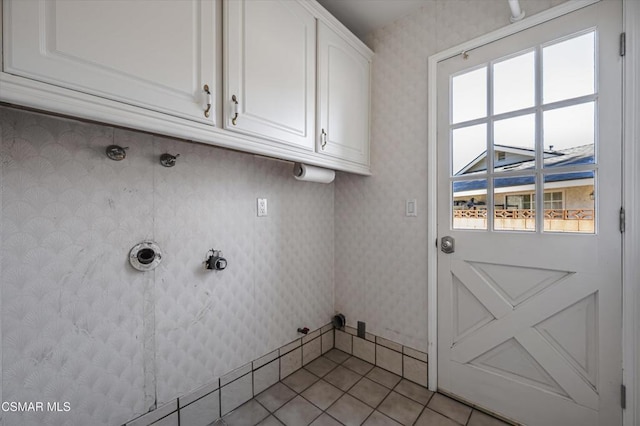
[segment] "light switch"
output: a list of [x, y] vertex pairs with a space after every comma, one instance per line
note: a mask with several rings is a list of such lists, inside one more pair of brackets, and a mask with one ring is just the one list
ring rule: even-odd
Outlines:
[[406, 216], [409, 217], [417, 217], [417, 200], [415, 199], [409, 199], [411, 200], [406, 200]]

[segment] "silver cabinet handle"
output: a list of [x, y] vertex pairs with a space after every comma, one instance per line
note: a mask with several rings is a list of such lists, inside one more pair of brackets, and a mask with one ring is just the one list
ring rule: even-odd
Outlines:
[[321, 146], [323, 150], [324, 150], [327, 144], [327, 134], [323, 128], [321, 131]]
[[209, 117], [210, 116], [210, 112], [212, 105], [212, 96], [208, 85], [206, 83], [203, 88], [207, 95], [207, 107], [204, 112], [205, 117]]
[[232, 124], [235, 125], [237, 124], [238, 112], [239, 103], [235, 94], [232, 97], [232, 102], [234, 102], [234, 116], [231, 121], [232, 121]]

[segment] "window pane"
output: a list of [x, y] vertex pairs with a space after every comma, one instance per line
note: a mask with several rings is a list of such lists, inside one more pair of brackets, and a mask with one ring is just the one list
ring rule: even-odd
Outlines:
[[535, 98], [535, 81], [534, 62], [535, 56], [533, 51], [528, 53], [499, 62], [493, 65], [494, 93], [494, 114], [498, 114], [530, 107], [534, 106]]
[[535, 168], [535, 114], [529, 114], [527, 115], [501, 120], [494, 122], [494, 170], [497, 172], [511, 170], [531, 169]]
[[546, 192], [544, 195], [544, 209], [564, 209], [563, 202], [563, 192]]
[[497, 198], [500, 202], [503, 196], [507, 204], [496, 204], [496, 208], [500, 207], [502, 209], [512, 210], [516, 209], [534, 209], [535, 197], [531, 194], [500, 194], [500, 197]]
[[543, 48], [543, 102], [547, 103], [592, 94], [595, 90], [594, 66], [595, 62], [594, 32], [586, 34]]
[[594, 142], [595, 138], [594, 115], [594, 102], [590, 102], [544, 112], [543, 119], [544, 123], [543, 142], [545, 150], [544, 155], [544, 167], [555, 167], [579, 164], [594, 164]]
[[456, 76], [452, 78], [452, 122], [457, 123], [487, 116], [487, 69], [484, 67], [479, 69]]
[[486, 170], [486, 160], [481, 157], [486, 151], [486, 124], [471, 126], [453, 130], [452, 139], [452, 175], [471, 173]]
[[453, 212], [452, 225], [453, 229], [487, 229], [487, 215], [486, 205], [487, 183], [486, 179], [479, 180], [459, 181], [453, 183], [453, 201], [452, 199]]
[[544, 232], [553, 232], [595, 233], [595, 210], [594, 171], [584, 171], [580, 172], [545, 175], [544, 180], [545, 195], [544, 202], [545, 207], [544, 222]]
[[494, 180], [494, 230], [500, 230], [523, 231], [535, 231], [535, 203], [533, 194], [535, 193], [535, 178], [532, 174], [531, 176], [526, 176], [503, 178], [498, 178]]

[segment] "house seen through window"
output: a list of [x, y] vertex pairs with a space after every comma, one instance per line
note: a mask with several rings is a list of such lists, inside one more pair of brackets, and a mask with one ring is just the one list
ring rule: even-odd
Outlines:
[[567, 232], [594, 233], [596, 212], [597, 146], [595, 127], [595, 115], [597, 108], [597, 94], [595, 82], [595, 32], [590, 30], [487, 63], [454, 75], [450, 79], [450, 97], [452, 104], [450, 117], [452, 221], [453, 229], [481, 229], [493, 231]]

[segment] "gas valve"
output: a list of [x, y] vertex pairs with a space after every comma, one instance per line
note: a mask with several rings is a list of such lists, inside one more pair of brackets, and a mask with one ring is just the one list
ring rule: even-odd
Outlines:
[[210, 249], [207, 255], [207, 258], [204, 263], [206, 269], [211, 270], [224, 270], [227, 266], [227, 260], [223, 256], [222, 252], [218, 250]]

